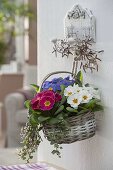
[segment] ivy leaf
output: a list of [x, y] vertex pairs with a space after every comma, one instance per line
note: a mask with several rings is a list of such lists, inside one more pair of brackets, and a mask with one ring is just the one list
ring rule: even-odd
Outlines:
[[31, 86], [36, 90], [34, 91], [39, 92], [39, 86], [34, 84], [31, 84]]
[[77, 110], [70, 107], [67, 107], [66, 110], [70, 112], [77, 112], [75, 113], [79, 112]]
[[64, 106], [65, 105], [61, 105], [55, 113], [55, 115], [61, 112], [62, 110], [63, 112]]
[[28, 110], [30, 107], [30, 100], [26, 100], [24, 103], [25, 106]]

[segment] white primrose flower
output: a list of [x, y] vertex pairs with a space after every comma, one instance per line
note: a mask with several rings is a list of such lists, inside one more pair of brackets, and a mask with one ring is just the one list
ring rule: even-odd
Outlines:
[[78, 86], [78, 83], [76, 86], [75, 83], [73, 87], [74, 89], [74, 94], [81, 94], [83, 90], [83, 88]]
[[93, 98], [100, 100], [100, 94], [99, 90], [95, 90], [94, 88], [93, 93]]
[[84, 90], [81, 95], [82, 95], [82, 102], [80, 103], [88, 103], [93, 97], [93, 95], [86, 90]]
[[74, 88], [71, 86], [67, 86], [69, 87], [65, 88], [64, 93], [65, 96], [69, 96], [74, 94]]
[[76, 108], [77, 109], [79, 104], [80, 104], [82, 100], [82, 96], [77, 94], [72, 94], [74, 95], [69, 96], [67, 100], [67, 103], [71, 105], [71, 107]]
[[94, 98], [101, 100], [100, 99], [100, 93], [98, 89], [97, 90], [93, 88], [95, 87], [89, 86], [87, 87], [83, 86], [83, 90], [88, 91], [93, 97]]

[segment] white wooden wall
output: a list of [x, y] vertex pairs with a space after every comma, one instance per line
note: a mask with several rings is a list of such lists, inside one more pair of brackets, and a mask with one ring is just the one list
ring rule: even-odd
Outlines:
[[62, 153], [62, 158], [57, 160], [57, 157], [51, 155], [51, 145], [50, 147], [47, 141], [46, 141], [41, 145], [38, 151], [38, 161], [47, 161], [54, 164], [58, 165], [68, 170], [113, 170], [113, 1], [111, 0], [50, 0], [39, 0], [38, 8], [38, 42], [39, 40], [38, 47], [39, 51], [38, 52], [38, 82], [40, 83], [44, 76], [48, 73], [52, 71], [61, 70], [71, 70], [72, 59], [63, 58], [63, 60], [59, 55], [56, 59], [52, 52], [52, 45], [50, 41], [51, 39], [56, 37], [59, 38], [63, 38], [63, 30], [64, 32], [63, 23], [63, 19], [66, 13], [75, 3], [79, 4], [83, 7], [91, 9], [96, 18], [97, 23], [96, 34], [97, 47], [100, 49], [104, 49], [104, 53], [102, 56], [102, 61], [100, 65], [100, 69], [99, 72], [92, 75], [89, 72], [87, 75], [87, 80], [92, 83], [96, 85], [101, 89], [102, 93], [102, 99], [105, 106], [104, 112], [102, 116], [98, 116], [98, 124], [99, 128], [97, 132], [95, 137], [87, 140], [68, 145], [64, 145], [64, 149]]

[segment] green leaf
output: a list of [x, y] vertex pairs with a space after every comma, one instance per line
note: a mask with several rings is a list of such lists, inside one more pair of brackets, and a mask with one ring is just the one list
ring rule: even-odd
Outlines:
[[61, 105], [55, 113], [55, 115], [61, 112], [62, 110], [63, 112], [64, 106], [65, 105]]
[[99, 111], [105, 110], [104, 109], [102, 105], [100, 105], [96, 104], [92, 111], [94, 112]]
[[89, 101], [90, 102], [86, 104], [85, 107], [86, 108], [94, 108], [96, 103], [96, 101], [97, 100], [93, 99]]
[[76, 76], [78, 80], [81, 80], [79, 81], [83, 82], [83, 76], [81, 71], [80, 70], [77, 74], [77, 76]]
[[63, 96], [65, 88], [65, 85], [60, 85], [61, 89], [60, 95], [61, 94]]
[[31, 84], [31, 86], [36, 90], [34, 91], [39, 92], [39, 86], [34, 84]]
[[66, 100], [66, 98], [67, 97], [63, 96], [61, 101], [59, 105], [60, 106], [64, 104]]
[[57, 115], [56, 118], [60, 120], [64, 119], [63, 118], [63, 114], [61, 113]]
[[31, 114], [29, 120], [32, 125], [35, 125], [39, 124], [38, 119], [39, 118], [35, 115]]
[[39, 116], [38, 119], [39, 122], [41, 123], [51, 118], [49, 117]]
[[83, 109], [85, 110], [80, 110], [82, 111], [78, 112], [78, 114], [82, 114], [88, 112], [90, 110], [88, 109]]
[[82, 82], [78, 79], [77, 78], [75, 84], [78, 84], [80, 86], [78, 87], [82, 87]]
[[51, 118], [49, 121], [48, 119], [48, 123], [51, 124], [56, 124], [60, 121], [56, 118]]
[[28, 110], [30, 107], [30, 100], [26, 100], [24, 103], [25, 106]]
[[41, 113], [42, 112], [32, 110], [32, 113], [35, 114], [40, 115]]
[[67, 107], [66, 110], [70, 112], [77, 112], [75, 113], [79, 112], [77, 110], [70, 107]]

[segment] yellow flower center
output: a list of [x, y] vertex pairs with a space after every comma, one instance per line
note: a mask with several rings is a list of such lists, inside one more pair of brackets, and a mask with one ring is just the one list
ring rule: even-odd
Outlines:
[[84, 98], [82, 99], [87, 100], [88, 96], [87, 97], [86, 95], [82, 97]]
[[73, 102], [75, 104], [79, 103], [78, 102], [78, 99], [74, 99]]
[[68, 96], [72, 95], [72, 92], [68, 92]]
[[80, 92], [80, 90], [77, 90], [77, 92]]
[[44, 104], [45, 106], [49, 106], [51, 104], [50, 101], [46, 101]]
[[53, 90], [52, 86], [51, 88], [50, 86], [49, 90]]

